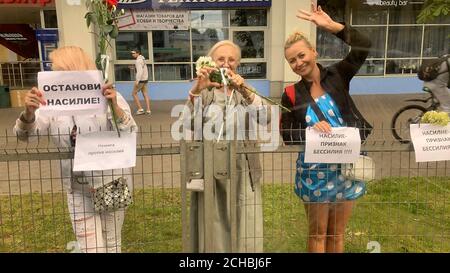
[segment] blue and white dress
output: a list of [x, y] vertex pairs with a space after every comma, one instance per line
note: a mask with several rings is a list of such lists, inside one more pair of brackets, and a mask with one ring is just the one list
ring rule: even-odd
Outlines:
[[[349, 200], [354, 200], [365, 194], [366, 190], [364, 181], [354, 180], [346, 180], [341, 173], [341, 164], [313, 163], [304, 163], [304, 153], [299, 153], [296, 166], [295, 192], [304, 202], [331, 202]], [[316, 103], [332, 127], [341, 127], [345, 125], [338, 107], [329, 94], [326, 93], [320, 97], [315, 99]], [[312, 127], [316, 123], [320, 121], [311, 106], [308, 106], [305, 117], [308, 127]]]

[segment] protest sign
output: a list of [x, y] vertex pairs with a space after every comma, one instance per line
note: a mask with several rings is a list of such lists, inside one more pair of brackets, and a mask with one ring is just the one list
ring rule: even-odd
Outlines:
[[351, 127], [344, 127], [332, 128], [331, 133], [326, 133], [320, 132], [310, 127], [306, 131], [305, 160], [306, 163], [353, 163], [357, 161], [360, 153], [361, 145], [361, 141], [359, 131], [357, 128]]

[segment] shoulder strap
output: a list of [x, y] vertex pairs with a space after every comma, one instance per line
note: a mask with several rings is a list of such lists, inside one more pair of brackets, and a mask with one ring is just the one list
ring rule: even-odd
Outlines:
[[295, 94], [295, 87], [294, 85], [290, 85], [285, 88], [285, 92], [293, 106], [295, 106], [296, 99]]
[[329, 122], [327, 120], [318, 106], [315, 101], [312, 97], [310, 93], [306, 88], [303, 82], [302, 81], [295, 83], [295, 88], [302, 98], [305, 98], [306, 102], [310, 105], [320, 121], [325, 121]]

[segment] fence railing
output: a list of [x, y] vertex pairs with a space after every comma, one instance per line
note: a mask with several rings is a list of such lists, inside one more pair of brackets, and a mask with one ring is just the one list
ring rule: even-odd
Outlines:
[[[122, 235], [122, 252], [190, 252], [191, 229], [189, 220], [191, 195], [185, 188], [190, 178], [203, 174], [205, 181], [205, 197], [214, 194], [212, 180], [218, 174], [228, 177], [233, 192], [237, 190], [235, 177], [247, 170], [238, 168], [237, 163], [241, 155], [260, 154], [262, 176], [261, 183], [262, 199], [258, 204], [263, 208], [263, 244], [265, 252], [305, 252], [307, 239], [307, 220], [302, 202], [293, 191], [298, 153], [304, 151], [304, 145], [281, 146], [271, 151], [261, 151], [259, 147], [235, 142], [175, 142], [171, 137], [169, 127], [141, 128], [138, 134], [137, 161], [132, 171], [134, 204], [127, 209]], [[450, 208], [448, 204], [450, 188], [450, 162], [416, 163], [412, 144], [402, 144], [385, 137], [382, 128], [375, 128], [374, 132], [361, 149], [374, 159], [376, 166], [376, 179], [367, 183], [367, 194], [358, 200], [345, 234], [346, 252], [370, 252], [372, 246], [377, 246], [381, 252], [450, 252]], [[52, 143], [49, 136], [41, 136], [33, 142], [19, 142], [12, 133], [7, 132], [0, 134], [0, 252], [73, 252], [75, 239], [62, 182], [61, 161], [73, 158], [72, 148], [58, 147]], [[237, 246], [237, 217], [235, 208], [238, 200], [231, 198], [231, 228], [234, 251]], [[214, 206], [212, 198], [204, 197], [205, 215], [210, 215]], [[205, 237], [209, 243], [216, 239], [207, 227], [212, 223], [207, 221], [205, 225]], [[202, 156], [194, 156], [195, 147], [201, 147]], [[228, 155], [222, 158], [216, 153]]]

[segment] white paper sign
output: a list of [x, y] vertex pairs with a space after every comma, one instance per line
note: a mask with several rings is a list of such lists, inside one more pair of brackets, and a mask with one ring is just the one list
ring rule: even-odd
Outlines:
[[95, 132], [84, 134], [78, 134], [76, 140], [73, 171], [108, 170], [113, 169], [134, 167], [136, 164], [136, 133], [121, 132], [121, 137], [119, 138], [116, 131], [106, 131], [102, 132]]
[[188, 13], [187, 11], [178, 11], [156, 10], [126, 10], [124, 15], [119, 17], [118, 25], [120, 30], [184, 30], [188, 30], [190, 23]]
[[359, 131], [357, 128], [351, 127], [342, 127], [332, 128], [332, 133], [322, 133], [310, 127], [306, 131], [305, 160], [306, 163], [353, 163], [357, 161], [360, 153], [361, 145], [361, 141]]
[[441, 161], [450, 160], [450, 125], [444, 126], [446, 127], [427, 124], [421, 124], [420, 126], [417, 124], [411, 124], [410, 127], [411, 138], [412, 140], [415, 152], [416, 162], [422, 162]]
[[102, 81], [102, 76], [101, 71], [95, 70], [90, 71], [51, 71], [38, 73], [38, 89], [43, 92], [44, 98], [48, 104], [40, 107], [40, 114], [48, 116], [65, 115], [86, 115], [105, 114], [107, 110], [107, 102], [101, 91]]

